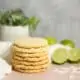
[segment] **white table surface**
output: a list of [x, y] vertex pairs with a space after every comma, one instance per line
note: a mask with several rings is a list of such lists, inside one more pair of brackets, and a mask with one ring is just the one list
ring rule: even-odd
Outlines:
[[[12, 71], [12, 73], [7, 76], [3, 79], [1, 80], [80, 80], [80, 64], [71, 64], [57, 65], [53, 65], [55, 64], [51, 65], [47, 71], [42, 73], [32, 74], [25, 74], [14, 71]], [[10, 42], [0, 42], [0, 55], [4, 58], [8, 56], [9, 58], [8, 54], [9, 56], [10, 51], [10, 47], [12, 43]], [[75, 68], [77, 69], [75, 72]], [[72, 67], [76, 67], [74, 68], [72, 68]]]

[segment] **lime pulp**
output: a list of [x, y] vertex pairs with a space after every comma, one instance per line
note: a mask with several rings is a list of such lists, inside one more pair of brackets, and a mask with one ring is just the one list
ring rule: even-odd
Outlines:
[[66, 62], [68, 58], [67, 54], [67, 50], [64, 48], [60, 48], [56, 49], [52, 55], [52, 62], [54, 62], [58, 64], [62, 64]]

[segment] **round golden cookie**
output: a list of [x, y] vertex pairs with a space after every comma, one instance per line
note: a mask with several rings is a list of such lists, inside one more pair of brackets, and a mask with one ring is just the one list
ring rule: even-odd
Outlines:
[[30, 66], [35, 66], [39, 65], [37, 66], [42, 65], [49, 63], [49, 60], [47, 59], [39, 62], [32, 62], [22, 61], [16, 60], [12, 60], [12, 64], [16, 65], [20, 65], [21, 63], [21, 65]]
[[22, 52], [25, 53], [23, 52], [31, 53], [35, 53], [44, 52], [48, 52], [48, 46], [44, 47], [34, 48], [23, 48], [13, 45], [12, 48], [13, 53], [14, 51], [18, 52]]
[[13, 67], [19, 69], [17, 68], [21, 69], [19, 68], [24, 69], [30, 69], [34, 70], [32, 69], [36, 70], [44, 68], [48, 68], [49, 64], [50, 63], [47, 63], [43, 65], [31, 66], [27, 66], [19, 64], [21, 65], [19, 65], [13, 64]]
[[30, 58], [28, 57], [24, 58], [20, 56], [16, 56], [14, 54], [12, 58], [15, 60], [24, 61], [36, 62], [48, 59], [48, 55], [47, 55], [40, 57]]
[[14, 41], [14, 45], [17, 45], [18, 47], [25, 48], [36, 48], [41, 47], [48, 46], [47, 40], [39, 37], [26, 37], [24, 38], [18, 38], [18, 39]]
[[27, 58], [29, 58], [42, 57], [48, 55], [48, 53], [25, 53], [17, 52], [13, 52], [14, 57], [15, 56], [19, 56], [23, 58], [29, 57]]
[[22, 73], [34, 73], [43, 72], [47, 70], [48, 69], [45, 69], [33, 70], [26, 69], [25, 71], [25, 69], [17, 68], [12, 68], [15, 70]]

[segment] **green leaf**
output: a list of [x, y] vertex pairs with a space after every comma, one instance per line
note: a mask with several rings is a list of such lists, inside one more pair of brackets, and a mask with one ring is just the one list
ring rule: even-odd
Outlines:
[[24, 26], [28, 25], [30, 28], [30, 29], [34, 31], [35, 29], [36, 31], [37, 26], [40, 21], [39, 19], [38, 19], [34, 16], [30, 17], [26, 17], [21, 9], [15, 9], [15, 10], [1, 11], [0, 14], [0, 25], [7, 25], [18, 26], [22, 25], [20, 26]]
[[36, 30], [37, 26], [40, 21], [40, 20], [33, 16], [34, 17], [30, 17], [29, 20], [29, 25], [33, 31]]

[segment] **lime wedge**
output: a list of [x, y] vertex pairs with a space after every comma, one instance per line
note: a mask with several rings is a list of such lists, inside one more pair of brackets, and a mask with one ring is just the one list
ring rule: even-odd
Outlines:
[[52, 45], [57, 43], [57, 39], [52, 37], [45, 37], [45, 38], [48, 42], [49, 45]]
[[68, 57], [69, 61], [74, 62], [75, 62], [79, 61], [80, 57], [80, 49], [78, 48], [72, 48], [69, 52]]
[[66, 46], [69, 46], [73, 48], [75, 47], [75, 43], [71, 40], [66, 39], [61, 41], [60, 42], [60, 43]]
[[67, 53], [69, 52], [64, 48], [60, 48], [56, 49], [52, 55], [51, 60], [52, 58], [52, 62], [54, 62], [58, 64], [62, 64], [66, 62], [68, 58]]

